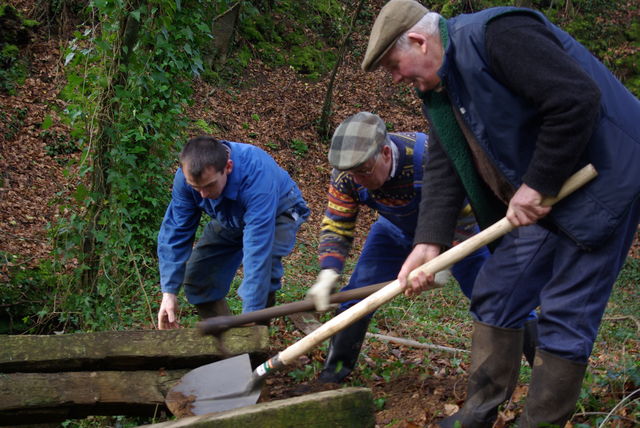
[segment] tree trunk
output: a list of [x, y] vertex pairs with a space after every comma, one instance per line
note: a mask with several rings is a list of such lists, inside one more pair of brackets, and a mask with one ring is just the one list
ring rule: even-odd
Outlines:
[[570, 16], [573, 17], [575, 16], [575, 9], [572, 0], [566, 0], [565, 7], [565, 13]]
[[324, 101], [322, 109], [321, 116], [318, 127], [319, 134], [324, 138], [329, 138], [329, 119], [332, 109], [332, 95], [335, 78], [344, 56], [349, 39], [352, 33], [357, 19], [364, 4], [364, 0], [360, 0], [353, 14], [349, 29], [342, 42], [336, 63], [332, 71]]
[[[113, 102], [116, 87], [125, 85], [128, 76], [127, 67], [130, 55], [138, 39], [141, 24], [129, 13], [139, 8], [143, 0], [137, 0], [128, 4], [129, 8], [122, 19], [121, 31], [118, 37], [120, 44], [113, 66], [115, 71], [109, 84], [101, 96], [98, 111], [99, 122], [94, 144], [95, 148], [92, 154], [92, 169], [90, 179], [90, 194], [94, 195], [86, 212], [86, 225], [82, 234], [83, 240], [81, 245], [84, 268], [80, 281], [80, 290], [90, 293], [96, 292], [97, 277], [99, 273], [101, 252], [96, 235], [100, 228], [99, 219], [110, 196], [110, 188], [108, 181], [110, 164], [109, 159], [109, 152], [117, 142], [117, 136], [115, 132], [108, 132], [118, 108], [117, 102]], [[115, 47], [119, 42], [114, 42]]]
[[240, 13], [241, 2], [237, 2], [224, 12], [212, 19], [211, 29], [213, 37], [206, 52], [204, 52], [204, 62], [209, 70], [212, 70], [216, 64], [225, 64], [236, 29]]

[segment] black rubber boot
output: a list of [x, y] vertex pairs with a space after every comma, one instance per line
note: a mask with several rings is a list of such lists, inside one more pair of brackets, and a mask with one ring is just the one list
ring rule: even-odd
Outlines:
[[323, 383], [341, 383], [352, 372], [355, 367], [370, 321], [368, 316], [357, 321], [348, 327], [340, 331], [331, 338], [328, 352], [324, 367], [318, 378], [318, 382]]
[[458, 421], [463, 428], [491, 428], [496, 417], [498, 406], [510, 397], [516, 385], [519, 372], [523, 345], [523, 329], [512, 329], [495, 327], [475, 321], [473, 334], [471, 365], [467, 388], [467, 398], [461, 409], [455, 414], [439, 422], [440, 426], [444, 428], [454, 428]]
[[564, 427], [566, 422], [570, 419], [575, 410], [587, 364], [575, 362], [555, 355], [543, 350], [538, 349], [536, 356], [524, 410], [518, 422], [518, 428], [537, 428], [541, 426], [555, 426]]
[[195, 305], [197, 309], [199, 315], [201, 319], [212, 318], [212, 317], [221, 316], [231, 315], [231, 312], [229, 308], [225, 298], [218, 300]]
[[[265, 308], [269, 308], [275, 306], [276, 302], [276, 293], [271, 291], [268, 295], [267, 302]], [[268, 327], [270, 326], [270, 319], [268, 319], [260, 322], [256, 322], [256, 324], [260, 325], [264, 325]]]
[[538, 319], [532, 319], [527, 321], [524, 326], [523, 353], [529, 365], [529, 366], [533, 368], [536, 349], [538, 345]]
[[268, 295], [267, 302], [265, 308], [269, 308], [274, 306], [276, 303], [276, 293], [274, 292], [270, 292]]

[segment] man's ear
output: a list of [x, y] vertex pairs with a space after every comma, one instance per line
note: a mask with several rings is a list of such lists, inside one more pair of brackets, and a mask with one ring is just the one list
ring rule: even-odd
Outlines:
[[427, 37], [424, 35], [420, 33], [414, 32], [412, 32], [407, 34], [410, 43], [416, 43], [420, 48], [423, 53], [427, 53]]
[[392, 149], [391, 148], [389, 145], [386, 145], [382, 147], [382, 153], [383, 157], [387, 160], [391, 158]]
[[227, 163], [226, 163], [224, 171], [227, 175], [231, 173], [233, 169], [233, 161], [230, 159], [228, 159]]

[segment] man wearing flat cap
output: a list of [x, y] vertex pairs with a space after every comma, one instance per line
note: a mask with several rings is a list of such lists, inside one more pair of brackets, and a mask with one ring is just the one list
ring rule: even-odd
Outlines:
[[[440, 422], [442, 427], [491, 427], [499, 405], [510, 397], [518, 379], [524, 324], [531, 310], [540, 306], [538, 346], [524, 410], [519, 419], [519, 427], [564, 426], [574, 412], [586, 367], [611, 290], [633, 241], [640, 216], [640, 102], [593, 55], [539, 12], [521, 8], [499, 7], [446, 19], [413, 0], [392, 0], [383, 7], [373, 25], [362, 68], [370, 72], [380, 65], [390, 73], [394, 82], [412, 84], [423, 103], [423, 111], [430, 125], [429, 161], [425, 169], [420, 212], [413, 249], [398, 277], [407, 294], [417, 294], [434, 279], [423, 275], [407, 283], [408, 272], [437, 256], [452, 240], [454, 226], [451, 217], [467, 197], [482, 229], [504, 216], [518, 228], [503, 237], [481, 269], [474, 285], [470, 309], [475, 319], [467, 397], [460, 411]], [[556, 195], [568, 177], [589, 162], [597, 168], [599, 177], [552, 208], [542, 205], [543, 197]]]
[[[328, 157], [333, 168], [328, 194], [328, 205], [322, 222], [319, 249], [321, 272], [308, 294], [314, 301], [317, 309], [321, 311], [328, 309], [330, 292], [334, 291], [353, 241], [357, 216], [361, 206], [366, 205], [378, 212], [379, 217], [371, 227], [359, 258], [348, 283], [343, 290], [353, 289], [381, 282], [394, 280], [412, 247], [420, 197], [423, 164], [426, 160], [427, 136], [421, 133], [387, 133], [386, 126], [381, 118], [369, 112], [360, 112], [344, 120], [335, 130]], [[319, 377], [320, 382], [340, 383], [354, 369], [370, 320], [369, 315], [336, 334], [331, 340], [324, 368]], [[469, 296], [477, 273], [489, 252], [484, 247], [452, 267], [452, 272], [464, 293]], [[475, 219], [468, 206], [456, 214], [456, 241], [462, 241], [477, 231]], [[448, 271], [438, 274], [438, 282], [443, 285], [449, 276]], [[337, 311], [341, 312], [358, 302], [352, 301], [342, 304]]]

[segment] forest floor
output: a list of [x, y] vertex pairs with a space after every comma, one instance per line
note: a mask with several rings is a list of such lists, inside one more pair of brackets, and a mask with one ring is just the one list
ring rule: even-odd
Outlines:
[[[56, 202], [58, 193], [67, 192], [65, 171], [67, 160], [76, 154], [52, 154], [51, 147], [64, 141], [68, 131], [55, 112], [64, 109], [64, 102], [57, 97], [64, 83], [61, 48], [65, 41], [41, 28], [27, 48], [30, 59], [29, 76], [12, 96], [0, 92], [0, 238], [0, 252], [19, 255], [20, 267], [26, 269], [51, 256], [52, 250], [46, 231], [46, 225], [61, 214]], [[317, 135], [315, 125], [320, 113], [326, 89], [327, 80], [306, 81], [291, 68], [273, 69], [255, 61], [232, 85], [217, 88], [203, 81], [195, 82], [195, 96], [188, 114], [194, 119], [201, 119], [217, 129], [221, 138], [258, 145], [271, 154], [299, 185], [312, 211], [309, 222], [302, 228], [299, 241], [315, 244], [326, 200], [325, 194], [330, 171], [326, 158], [328, 144]], [[351, 383], [371, 388], [376, 399], [385, 399], [376, 413], [376, 425], [410, 428], [432, 423], [438, 415], [453, 413], [464, 398], [465, 373], [453, 370], [449, 354], [370, 340], [367, 352], [389, 360], [412, 361], [411, 368], [391, 381], [380, 376], [355, 374]], [[353, 46], [338, 74], [334, 91], [331, 130], [347, 116], [363, 109], [379, 114], [394, 131], [425, 130], [418, 101], [408, 88], [393, 86], [385, 72], [364, 73], [358, 68], [365, 45], [363, 35], [355, 34]], [[300, 381], [283, 374], [270, 377], [264, 400], [279, 399], [337, 386], [320, 386], [311, 381]], [[287, 329], [283, 320], [275, 320], [272, 348], [275, 352], [300, 336], [300, 332]], [[366, 211], [359, 223], [355, 247], [359, 248], [374, 215]], [[515, 419], [515, 406], [507, 406], [496, 426], [504, 426]], [[19, 0], [12, 3], [27, 13], [34, 2]], [[526, 385], [519, 385], [512, 401], [517, 402], [526, 392]], [[41, 126], [47, 115], [54, 116], [54, 125], [44, 131]], [[292, 140], [305, 141], [307, 149], [302, 151], [292, 148]], [[636, 238], [630, 257], [640, 257], [640, 247]], [[307, 359], [321, 361], [324, 355], [315, 350]], [[0, 270], [0, 283], [8, 279]], [[604, 356], [594, 354], [595, 361]]]

